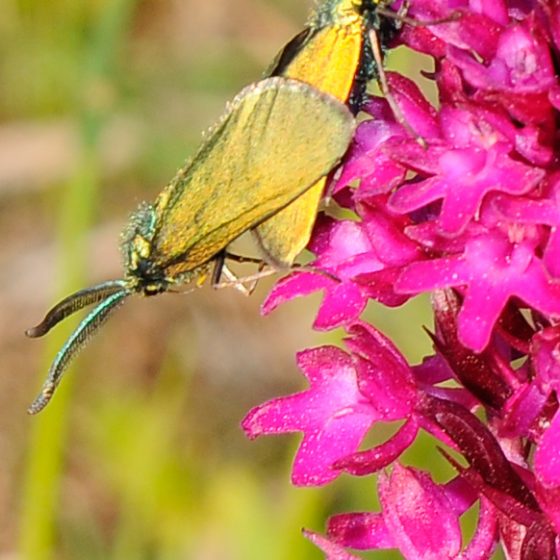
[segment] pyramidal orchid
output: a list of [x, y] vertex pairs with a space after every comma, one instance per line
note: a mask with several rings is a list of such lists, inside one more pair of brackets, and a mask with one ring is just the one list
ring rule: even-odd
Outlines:
[[[242, 424], [249, 437], [300, 431], [304, 436], [295, 458], [292, 479], [295, 485], [325, 485], [344, 473], [355, 476], [376, 475], [380, 509], [331, 516], [326, 534], [305, 533], [331, 560], [356, 558], [355, 551], [397, 548], [406, 559], [487, 559], [500, 546], [509, 560], [560, 559], [560, 152], [560, 3], [556, 0], [411, 0], [408, 16], [421, 22], [460, 14], [445, 23], [426, 26], [404, 25], [398, 41], [433, 58], [433, 80], [438, 92], [437, 108], [428, 102], [414, 83], [396, 73], [388, 73], [389, 87], [407, 123], [397, 119], [383, 98], [372, 98], [363, 109], [373, 117], [361, 124], [332, 193], [339, 204], [355, 212], [356, 220], [320, 217], [310, 248], [315, 255], [313, 266], [330, 274], [296, 271], [278, 283], [262, 306], [266, 314], [287, 300], [321, 290], [324, 295], [313, 327], [321, 331], [340, 327], [346, 330], [345, 348], [329, 346], [302, 351], [296, 359], [310, 387], [304, 392], [269, 401], [251, 411]], [[431, 294], [435, 328], [430, 334], [434, 352], [420, 364], [410, 365], [393, 342], [359, 317], [370, 299], [394, 307], [426, 291]], [[434, 481], [430, 473], [406, 465], [401, 457], [423, 430], [442, 444], [433, 450], [448, 461], [456, 475], [444, 483]], [[363, 440], [379, 423], [398, 422], [398, 431], [383, 443], [369, 449]], [[476, 503], [479, 517], [474, 535], [465, 543], [460, 518]], [[413, 337], [423, 336], [422, 325], [406, 325]], [[411, 129], [424, 140], [424, 145], [410, 134]]]

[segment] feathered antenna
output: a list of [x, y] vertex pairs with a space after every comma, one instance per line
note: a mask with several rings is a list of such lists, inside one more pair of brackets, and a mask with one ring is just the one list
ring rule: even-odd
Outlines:
[[35, 414], [41, 411], [50, 401], [54, 392], [70, 362], [117, 307], [119, 307], [132, 292], [125, 280], [116, 280], [99, 284], [77, 292], [65, 298], [51, 309], [46, 315], [42, 322], [26, 331], [27, 336], [33, 338], [41, 337], [47, 333], [57, 324], [67, 317], [89, 305], [98, 304], [80, 323], [67, 340], [54, 359], [40, 393], [28, 409], [28, 414]]

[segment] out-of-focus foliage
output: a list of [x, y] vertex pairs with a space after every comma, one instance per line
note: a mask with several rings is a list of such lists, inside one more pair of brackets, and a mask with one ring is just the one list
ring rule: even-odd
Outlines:
[[[300, 536], [301, 526], [321, 530], [327, 511], [372, 508], [371, 500], [356, 483], [343, 480], [330, 491], [293, 489], [288, 482], [294, 439], [247, 442], [237, 425], [248, 409], [268, 397], [296, 389], [301, 382], [292, 358], [296, 349], [331, 341], [309, 330], [317, 298], [291, 304], [264, 319], [257, 310], [269, 283], [264, 282], [250, 299], [230, 290], [215, 292], [207, 288], [191, 295], [136, 300], [119, 312], [75, 364], [49, 409], [34, 419], [24, 413], [67, 330], [62, 325], [43, 342], [26, 340], [22, 335], [58, 297], [95, 281], [119, 276], [118, 233], [139, 200], [152, 199], [188, 155], [229, 98], [244, 85], [258, 79], [279, 48], [303, 26], [310, 3], [293, 0], [80, 0], [3, 0], [0, 21], [0, 313], [0, 558], [79, 560], [321, 558], [321, 554]], [[417, 360], [428, 345], [427, 339], [410, 341], [403, 326], [412, 314], [420, 322], [422, 309], [410, 308], [377, 320]]]

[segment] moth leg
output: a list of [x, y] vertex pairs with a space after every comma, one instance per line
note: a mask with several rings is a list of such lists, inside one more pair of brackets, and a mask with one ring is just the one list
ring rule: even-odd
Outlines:
[[396, 17], [395, 19], [399, 25], [399, 28], [404, 23], [407, 18], [408, 20], [407, 16], [410, 6], [410, 0], [404, 0], [396, 13]]
[[230, 260], [235, 262], [244, 264], [247, 263], [256, 264], [260, 266], [266, 265], [262, 258], [254, 257], [248, 257], [228, 252], [224, 250], [217, 255], [214, 259], [214, 266], [211, 285], [214, 287], [220, 283], [226, 260]]
[[265, 264], [264, 259], [257, 257], [248, 257], [228, 252], [225, 252], [225, 258], [232, 261], [240, 263], [250, 263], [254, 264], [261, 265]]
[[228, 287], [232, 287], [237, 290], [245, 296], [248, 296], [252, 294], [257, 284], [257, 280], [252, 277], [249, 277], [250, 285], [246, 287], [245, 283], [248, 281], [246, 277], [240, 278], [227, 267], [224, 263], [221, 268], [221, 274], [224, 279], [220, 282], [213, 284], [214, 289], [220, 289]]
[[418, 20], [407, 16], [410, 5], [410, 1], [408, 0], [403, 3], [397, 12], [380, 7], [376, 9], [377, 13], [384, 17], [392, 19], [401, 24], [406, 24], [415, 27], [424, 27], [453, 22], [462, 18], [461, 12], [457, 11], [453, 11], [450, 15], [430, 20]]
[[[262, 258], [254, 257], [248, 257], [225, 251], [223, 251], [214, 258], [215, 263], [212, 278], [212, 288], [219, 289], [225, 287], [233, 287], [237, 289], [247, 296], [252, 294], [258, 282], [258, 278], [254, 279], [252, 277], [238, 277], [226, 264], [226, 260], [230, 260], [235, 262], [244, 264], [248, 263], [258, 265], [260, 272], [267, 263]], [[251, 282], [251, 286], [244, 286], [246, 282]], [[225, 279], [224, 283], [221, 281], [223, 276]]]
[[[219, 289], [230, 287], [234, 287], [246, 295], [250, 295], [254, 290], [259, 280], [277, 273], [278, 271], [274, 268], [270, 268], [262, 270], [254, 274], [242, 277], [238, 277], [225, 267], [224, 268], [224, 276], [226, 276], [226, 269], [227, 271], [227, 275], [231, 275], [228, 279], [215, 285], [214, 288]], [[248, 288], [245, 284], [249, 284]]]
[[415, 139], [424, 149], [428, 146], [425, 139], [418, 134], [411, 126], [406, 119], [400, 107], [391, 92], [383, 65], [383, 57], [378, 35], [375, 30], [371, 30], [369, 34], [372, 51], [375, 63], [378, 69], [378, 84], [383, 95], [386, 99], [396, 119]]
[[337, 282], [341, 282], [340, 278], [334, 274], [330, 272], [312, 265], [310, 264], [304, 264], [294, 263], [292, 266], [293, 270], [309, 272], [322, 275], [328, 278]]
[[215, 287], [220, 282], [224, 267], [225, 267], [226, 253], [225, 251], [220, 251], [213, 260], [214, 266], [212, 273], [211, 282], [212, 287]]

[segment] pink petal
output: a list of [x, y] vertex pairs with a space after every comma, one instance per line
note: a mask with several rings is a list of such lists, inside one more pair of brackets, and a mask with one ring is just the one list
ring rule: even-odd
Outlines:
[[399, 430], [397, 433], [384, 443], [366, 451], [361, 451], [353, 454], [338, 461], [334, 465], [335, 468], [345, 471], [356, 476], [362, 476], [376, 472], [396, 461], [400, 456], [414, 441], [418, 432], [418, 426], [415, 420], [408, 420]]
[[261, 313], [265, 315], [270, 313], [280, 305], [285, 302], [298, 297], [311, 294], [318, 290], [328, 288], [336, 282], [324, 275], [307, 272], [295, 272], [279, 281], [267, 296], [261, 307]]
[[329, 521], [328, 534], [337, 542], [349, 547], [361, 550], [370, 550], [391, 548], [395, 547], [393, 539], [387, 528], [385, 521], [382, 515], [377, 513], [352, 513], [333, 516]]
[[315, 532], [304, 530], [303, 532], [304, 536], [308, 539], [326, 554], [326, 560], [359, 560], [356, 556], [352, 555], [344, 550], [344, 548], [327, 538]]
[[326, 290], [325, 296], [315, 319], [313, 327], [318, 330], [329, 330], [349, 322], [356, 320], [365, 307], [367, 302], [366, 298], [362, 294], [358, 286], [351, 282], [332, 283], [330, 290]]
[[546, 487], [560, 487], [560, 412], [557, 412], [549, 426], [544, 433], [535, 453], [535, 472], [541, 483]]
[[296, 455], [292, 478], [295, 485], [320, 485], [328, 483], [340, 474], [332, 468], [334, 462], [356, 450], [377, 416], [377, 412], [364, 398], [358, 388], [356, 373], [347, 354], [335, 347], [323, 347], [302, 352], [298, 356], [298, 364], [310, 382], [310, 388], [306, 391], [289, 396], [272, 400], [252, 410], [241, 423], [248, 437], [254, 438], [260, 435], [302, 431], [305, 436]]
[[402, 467], [397, 462], [390, 476], [380, 475], [378, 485], [385, 521], [395, 543], [408, 560], [440, 560], [444, 558], [453, 558], [461, 551], [461, 531], [458, 519], [454, 513], [443, 489], [432, 482], [429, 476], [415, 469]]
[[475, 534], [465, 550], [458, 556], [458, 560], [482, 560], [490, 558], [497, 544], [498, 532], [498, 513], [495, 507], [486, 499], [482, 497], [478, 523]]

